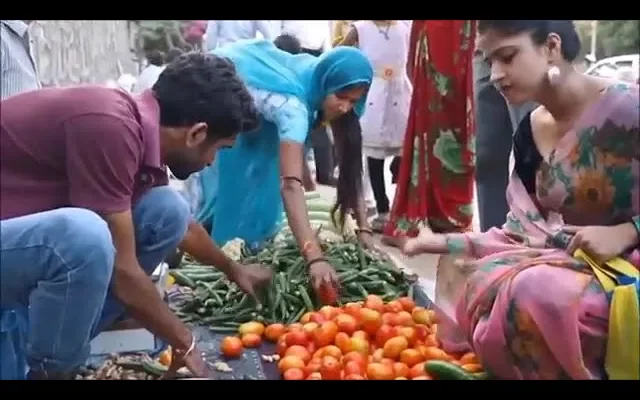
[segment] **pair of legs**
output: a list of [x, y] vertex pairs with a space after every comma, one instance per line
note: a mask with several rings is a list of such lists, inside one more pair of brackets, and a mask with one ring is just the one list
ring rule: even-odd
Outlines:
[[512, 136], [523, 117], [534, 108], [536, 104], [530, 103], [519, 106], [510, 106], [490, 80], [490, 68], [486, 61], [479, 55], [475, 55], [473, 61], [476, 131], [476, 184], [480, 225], [482, 231], [486, 231], [492, 227], [500, 227], [504, 224], [508, 210], [506, 198], [506, 190], [509, 178], [509, 162], [512, 146]]
[[[31, 376], [37, 377], [64, 378], [88, 358], [90, 340], [125, 314], [124, 305], [116, 299], [109, 287], [114, 266], [115, 251], [107, 224], [99, 215], [85, 209], [73, 208], [62, 208], [54, 210], [1, 221], [0, 252], [0, 306], [5, 314], [13, 310], [28, 310], [28, 327], [25, 352]], [[140, 265], [150, 276], [158, 265], [182, 240], [186, 232], [190, 216], [188, 205], [176, 191], [166, 186], [154, 188], [145, 194], [133, 208], [137, 254]], [[16, 362], [3, 353], [1, 359], [3, 377], [20, 377], [24, 371], [10, 370]]]
[[[369, 180], [375, 201], [376, 205], [376, 209], [378, 216], [372, 225], [375, 230], [380, 231], [387, 219], [390, 209], [390, 203], [386, 191], [386, 185], [384, 177], [384, 165], [385, 159], [366, 157], [366, 164]], [[400, 160], [400, 156], [394, 157], [390, 166], [392, 177], [392, 183], [397, 183], [397, 176], [399, 172]]]

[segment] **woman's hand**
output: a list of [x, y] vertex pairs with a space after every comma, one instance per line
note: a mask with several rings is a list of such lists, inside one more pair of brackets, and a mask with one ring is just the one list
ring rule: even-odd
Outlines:
[[374, 236], [371, 231], [366, 231], [362, 230], [357, 232], [357, 238], [362, 247], [368, 250], [375, 251], [379, 251], [379, 250], [375, 242]]
[[584, 227], [576, 226], [567, 226], [562, 229], [566, 232], [574, 235], [567, 248], [567, 252], [572, 256], [577, 249], [581, 249], [599, 262], [606, 262], [622, 254], [626, 251], [638, 245], [639, 241], [638, 234], [631, 222], [614, 226], [588, 226]]
[[339, 284], [336, 272], [332, 265], [326, 261], [316, 261], [309, 268], [309, 272], [311, 279], [312, 286], [319, 299], [321, 299], [323, 303], [333, 303], [337, 298]]

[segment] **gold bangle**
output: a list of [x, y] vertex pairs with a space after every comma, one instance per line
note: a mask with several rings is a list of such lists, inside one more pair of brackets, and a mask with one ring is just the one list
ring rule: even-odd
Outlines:
[[186, 351], [179, 349], [175, 349], [175, 353], [180, 357], [184, 359], [185, 358], [191, 353], [194, 351], [196, 342], [195, 337], [192, 333], [192, 338], [191, 343], [189, 347]]
[[355, 231], [356, 234], [363, 233], [367, 233], [373, 235], [374, 233], [371, 229], [367, 228], [356, 228]]

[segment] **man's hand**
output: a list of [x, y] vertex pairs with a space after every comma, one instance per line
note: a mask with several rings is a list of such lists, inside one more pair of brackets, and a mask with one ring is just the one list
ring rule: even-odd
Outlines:
[[178, 374], [178, 370], [181, 368], [186, 367], [195, 378], [204, 378], [208, 377], [208, 369], [200, 351], [196, 345], [192, 351], [184, 357], [177, 355], [172, 355], [171, 363], [167, 372], [162, 377], [163, 380], [176, 378]]
[[235, 264], [229, 274], [229, 279], [236, 283], [241, 290], [253, 297], [256, 302], [260, 303], [260, 298], [258, 294], [262, 288], [269, 284], [272, 278], [273, 272], [270, 267], [258, 264], [247, 265]]
[[563, 228], [563, 231], [574, 235], [571, 241], [567, 247], [567, 252], [572, 256], [577, 249], [581, 249], [591, 256], [595, 258], [597, 262], [606, 262], [622, 254], [626, 251], [638, 245], [638, 235], [634, 227], [630, 222], [615, 226], [588, 226], [584, 227], [576, 226], [567, 226]]

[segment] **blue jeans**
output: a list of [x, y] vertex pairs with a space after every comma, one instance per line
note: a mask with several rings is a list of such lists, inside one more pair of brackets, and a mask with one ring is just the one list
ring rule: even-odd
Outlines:
[[[85, 362], [88, 356], [90, 340], [123, 315], [125, 311], [123, 304], [116, 299], [109, 287], [114, 264], [115, 253], [110, 232], [104, 220], [92, 211], [76, 208], [63, 208], [55, 210], [0, 221], [0, 307], [4, 310], [2, 320], [10, 322], [16, 318], [9, 315], [28, 309], [28, 330], [24, 339], [27, 364], [32, 369], [60, 372], [70, 372]], [[177, 192], [167, 186], [154, 188], [142, 196], [132, 210], [138, 259], [142, 268], [150, 275], [169, 253], [176, 248], [185, 235], [190, 215], [187, 204]], [[20, 370], [20, 345], [2, 343], [0, 358], [1, 379], [24, 378], [24, 370]], [[5, 330], [11, 327], [6, 323]]]

